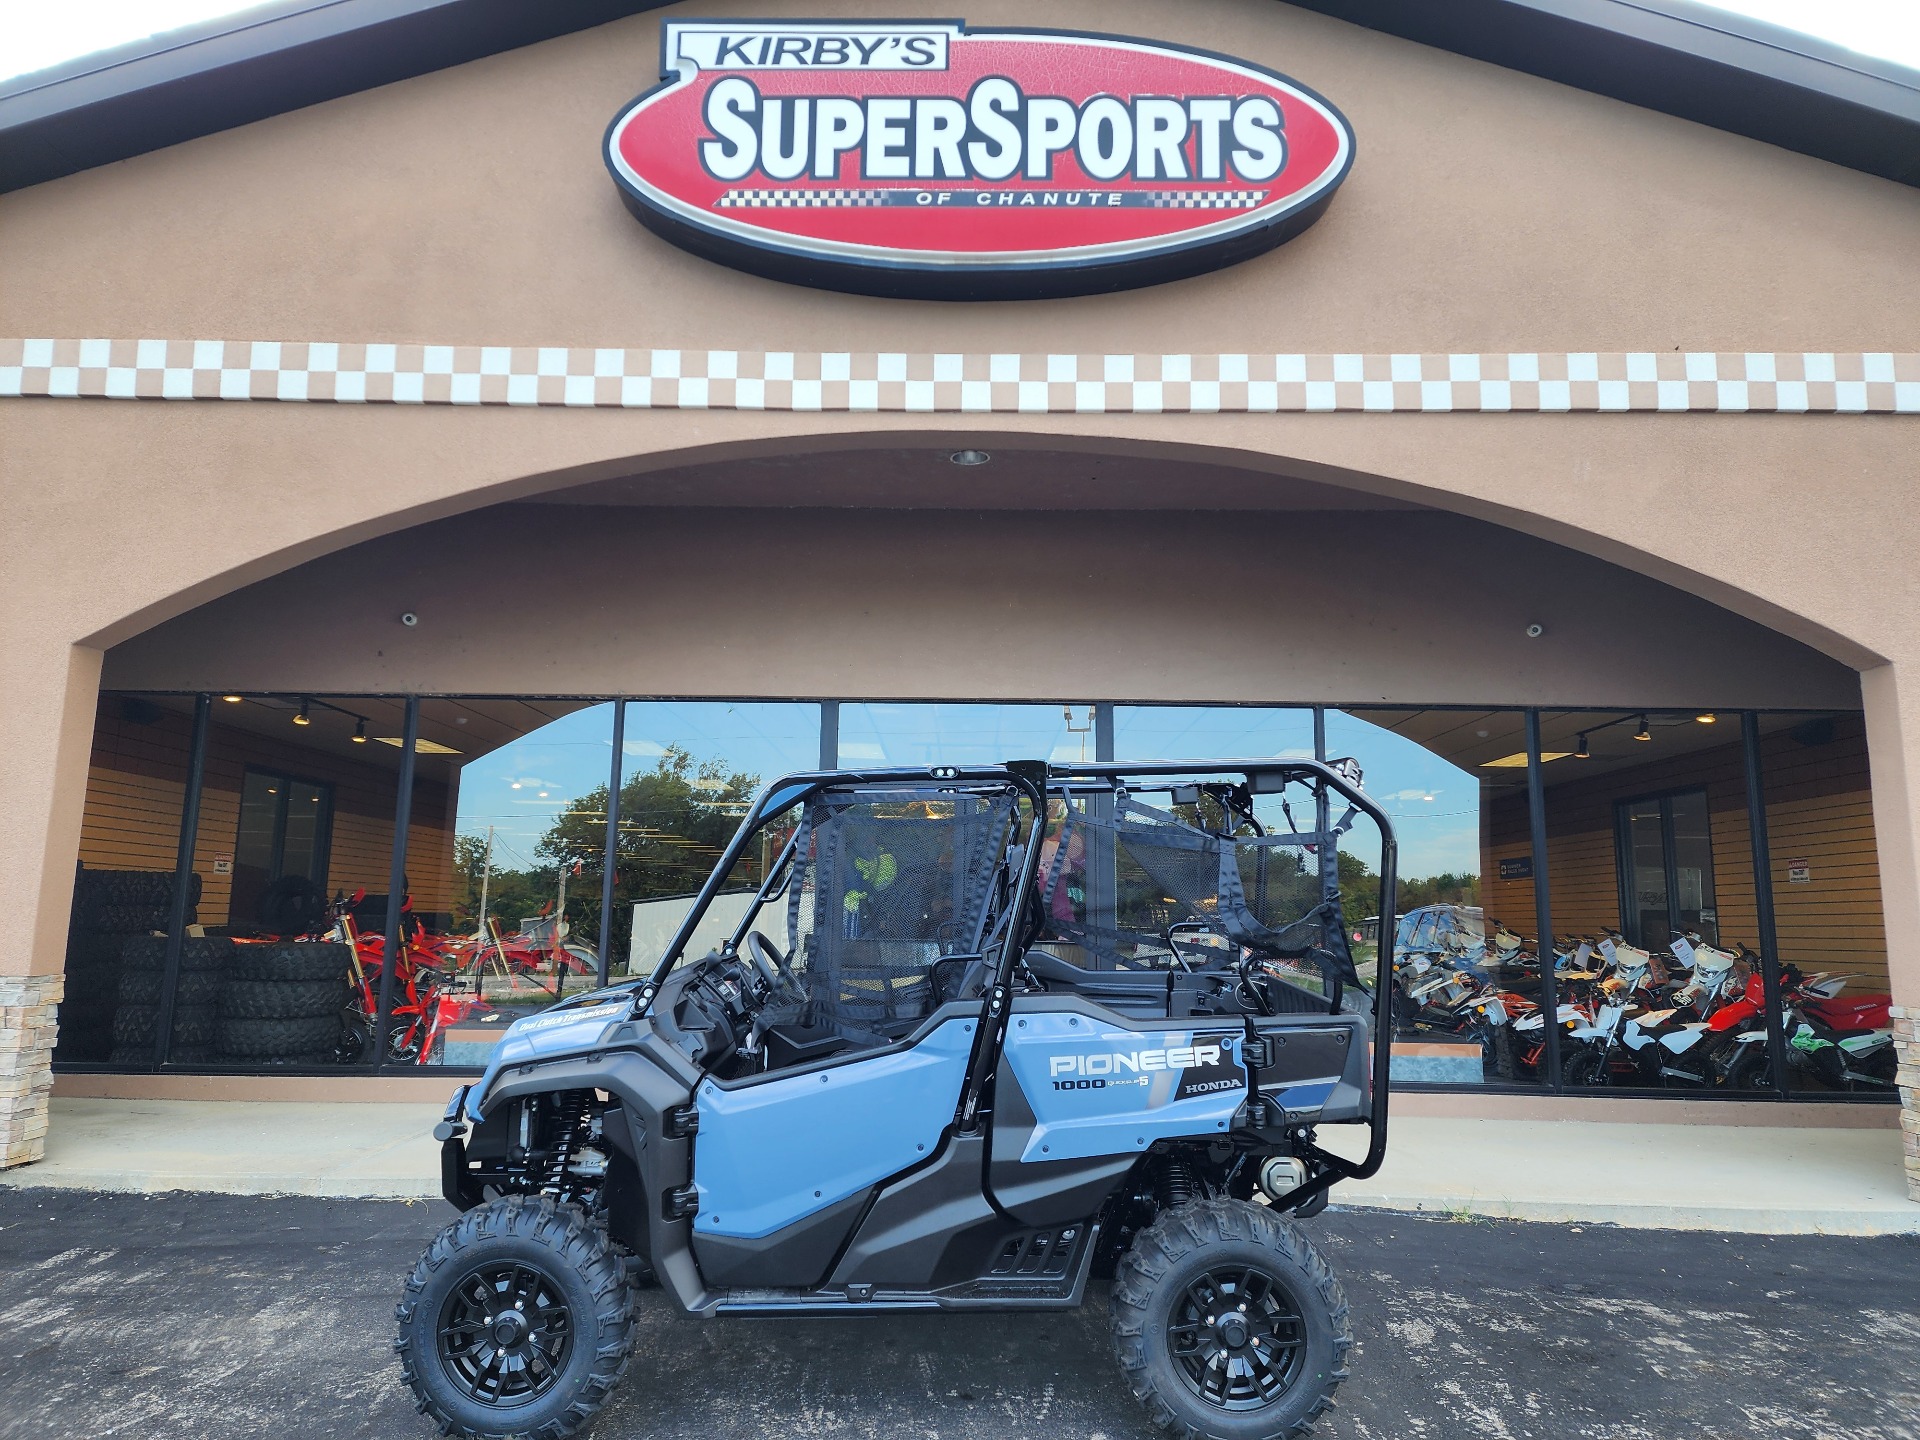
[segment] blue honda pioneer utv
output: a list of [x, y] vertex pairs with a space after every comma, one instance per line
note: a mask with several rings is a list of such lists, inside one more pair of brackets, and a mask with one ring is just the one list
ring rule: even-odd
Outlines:
[[[418, 1404], [451, 1435], [562, 1440], [592, 1420], [630, 1357], [638, 1288], [653, 1283], [690, 1316], [862, 1316], [902, 1310], [1054, 1310], [1079, 1305], [1091, 1275], [1110, 1275], [1113, 1338], [1127, 1383], [1158, 1425], [1189, 1439], [1262, 1440], [1304, 1433], [1346, 1375], [1351, 1336], [1342, 1287], [1294, 1220], [1322, 1209], [1335, 1181], [1374, 1174], [1385, 1152], [1390, 987], [1357, 970], [1339, 904], [1337, 845], [1362, 814], [1381, 835], [1379, 915], [1394, 915], [1393, 831], [1348, 762], [1260, 761], [1200, 764], [949, 767], [812, 773], [781, 778], [758, 797], [654, 970], [513, 1024], [481, 1079], [457, 1091], [439, 1128], [444, 1193], [463, 1214], [435, 1238], [405, 1284], [396, 1349]], [[1316, 1144], [1318, 1125], [1368, 1123], [1366, 1159], [1354, 1163]], [[1391, 977], [1391, 940], [1384, 927], [1371, 977]], [[719, 937], [708, 953], [689, 955], [696, 932]]]

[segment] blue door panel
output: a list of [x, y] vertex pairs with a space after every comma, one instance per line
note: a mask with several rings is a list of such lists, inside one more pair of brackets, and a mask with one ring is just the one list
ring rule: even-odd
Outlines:
[[1225, 1132], [1246, 1096], [1246, 1074], [1240, 1061], [1241, 1031], [1133, 1030], [1102, 1025], [1089, 1016], [1041, 1012], [1018, 1015], [1007, 1031], [1005, 1054], [1038, 1121], [1020, 1157], [1027, 1162], [1085, 1159], [1145, 1149], [1156, 1139]]
[[694, 1143], [694, 1181], [700, 1200], [695, 1231], [740, 1239], [760, 1238], [830, 1206], [930, 1156], [953, 1118], [973, 1041], [974, 1021], [948, 1020], [911, 1049], [730, 1090], [705, 1080], [696, 1093], [699, 1121]]

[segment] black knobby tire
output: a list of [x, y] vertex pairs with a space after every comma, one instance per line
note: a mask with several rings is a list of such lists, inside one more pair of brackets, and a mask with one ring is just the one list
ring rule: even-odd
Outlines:
[[1510, 1022], [1489, 1023], [1490, 1032], [1483, 1046], [1483, 1059], [1491, 1058], [1493, 1072], [1498, 1080], [1510, 1082], [1518, 1080], [1520, 1067], [1515, 1034]]
[[[517, 1435], [532, 1440], [565, 1440], [586, 1426], [605, 1403], [633, 1348], [634, 1298], [622, 1257], [608, 1235], [575, 1207], [560, 1205], [550, 1197], [510, 1196], [470, 1210], [436, 1236], [409, 1276], [396, 1312], [401, 1373], [420, 1406], [447, 1434], [490, 1440]], [[496, 1342], [493, 1332], [475, 1322], [497, 1303], [501, 1317], [514, 1294], [529, 1295], [548, 1330], [537, 1338]], [[482, 1370], [514, 1377], [490, 1388], [525, 1384], [527, 1394], [490, 1396]], [[498, 1342], [518, 1368], [491, 1362]], [[545, 1370], [527, 1358], [536, 1342], [548, 1362]]]
[[[78, 874], [75, 891], [77, 906], [84, 909], [97, 909], [103, 906], [122, 906], [164, 910], [170, 907], [174, 889], [174, 873], [170, 871], [83, 870]], [[201, 895], [201, 875], [194, 871], [189, 888], [189, 905], [196, 904]]]
[[338, 1013], [323, 1016], [289, 1019], [255, 1019], [224, 1017], [220, 1020], [212, 1042], [222, 1058], [291, 1061], [317, 1060], [330, 1054], [340, 1037], [342, 1021]]
[[1728, 1069], [1724, 1083], [1728, 1088], [1744, 1092], [1773, 1091], [1777, 1089], [1767, 1049], [1760, 1046], [1747, 1046], [1744, 1053], [1737, 1057]]
[[[180, 969], [182, 973], [198, 971], [220, 972], [228, 969], [233, 957], [233, 944], [225, 938], [184, 936], [181, 941]], [[166, 965], [167, 940], [164, 936], [137, 936], [126, 940], [122, 950], [123, 969], [129, 974], [138, 971], [162, 971]]]
[[[1168, 1209], [1136, 1237], [1121, 1264], [1111, 1293], [1110, 1314], [1117, 1354], [1130, 1388], [1156, 1425], [1186, 1440], [1273, 1440], [1304, 1435], [1333, 1402], [1352, 1342], [1348, 1302], [1335, 1276], [1301, 1231], [1265, 1207], [1234, 1200], [1205, 1200]], [[1217, 1397], [1205, 1387], [1216, 1370], [1222, 1380]]]
[[124, 936], [87, 931], [75, 928], [69, 938], [66, 969], [70, 976], [78, 969], [118, 969], [122, 962], [122, 952], [127, 940]]
[[[111, 1032], [115, 1047], [144, 1047], [150, 1049], [159, 1026], [159, 1007], [155, 1005], [123, 1005], [116, 1011]], [[213, 1006], [181, 1006], [176, 1004], [172, 1024], [172, 1043], [174, 1047], [204, 1048], [213, 1044], [215, 1039], [216, 1012]]]
[[[192, 1007], [213, 1006], [220, 1000], [223, 990], [223, 977], [218, 970], [183, 969], [178, 978], [175, 1005]], [[159, 1003], [165, 975], [162, 969], [130, 968], [121, 973], [116, 997], [121, 1005], [150, 1006]]]
[[313, 982], [332, 980], [343, 985], [350, 981], [351, 953], [347, 945], [337, 942], [277, 942], [236, 946], [233, 961], [228, 971], [229, 978], [237, 982]]
[[235, 980], [227, 982], [219, 999], [222, 1018], [261, 1019], [304, 1019], [338, 1016], [349, 1002], [351, 992], [342, 977], [329, 980], [273, 982]]
[[1568, 1089], [1598, 1088], [1610, 1086], [1615, 1082], [1606, 1051], [1594, 1048], [1582, 1048], [1564, 1058], [1562, 1069], [1562, 1083]]
[[84, 929], [97, 932], [141, 934], [167, 929], [171, 921], [171, 908], [121, 905], [102, 905], [82, 910], [77, 917], [78, 924]]

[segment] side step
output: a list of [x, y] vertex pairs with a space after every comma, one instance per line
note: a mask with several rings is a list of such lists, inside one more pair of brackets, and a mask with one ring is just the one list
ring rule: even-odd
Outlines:
[[719, 1292], [707, 1313], [732, 1315], [847, 1316], [883, 1312], [949, 1310], [1062, 1310], [1081, 1305], [1101, 1227], [1098, 1222], [1010, 1237], [1000, 1248], [985, 1275], [937, 1290], [910, 1290], [858, 1283], [824, 1290], [733, 1289]]

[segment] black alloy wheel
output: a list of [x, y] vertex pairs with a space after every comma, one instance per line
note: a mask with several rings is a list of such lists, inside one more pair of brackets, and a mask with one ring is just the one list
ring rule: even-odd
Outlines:
[[1117, 1268], [1108, 1306], [1117, 1355], [1130, 1389], [1156, 1425], [1183, 1440], [1277, 1440], [1307, 1435], [1348, 1373], [1346, 1361], [1353, 1343], [1348, 1302], [1336, 1279], [1301, 1227], [1262, 1204], [1211, 1198], [1167, 1208], [1134, 1237]]
[[1262, 1408], [1283, 1396], [1299, 1377], [1305, 1343], [1304, 1321], [1297, 1303], [1281, 1278], [1253, 1266], [1234, 1266], [1204, 1271], [1187, 1284], [1165, 1331], [1170, 1356], [1187, 1383], [1202, 1400], [1229, 1412]]
[[437, 1332], [439, 1361], [450, 1381], [470, 1399], [482, 1405], [504, 1407], [527, 1403], [546, 1395], [564, 1369], [573, 1340], [573, 1317], [558, 1283], [539, 1268], [525, 1261], [486, 1261], [455, 1282], [441, 1308]]
[[395, 1346], [404, 1380], [421, 1408], [444, 1434], [472, 1440], [569, 1440], [589, 1425], [617, 1382], [632, 1349], [635, 1310], [627, 1263], [606, 1231], [578, 1208], [544, 1197], [511, 1195], [468, 1210], [433, 1239], [408, 1278], [395, 1314], [399, 1326]]

